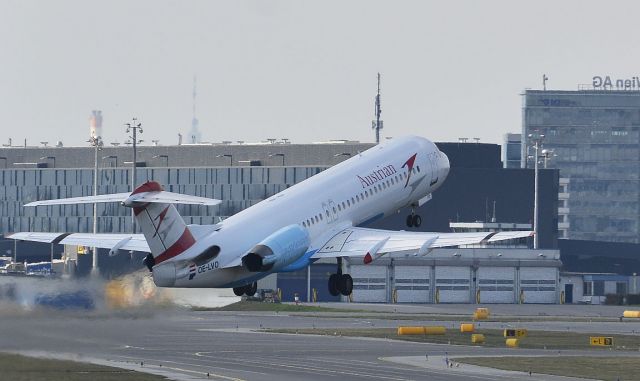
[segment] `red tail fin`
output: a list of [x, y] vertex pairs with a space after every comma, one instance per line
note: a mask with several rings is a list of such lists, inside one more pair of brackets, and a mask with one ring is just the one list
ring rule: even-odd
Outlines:
[[[173, 204], [154, 203], [149, 203], [142, 206], [137, 206], [133, 208], [136, 220], [144, 235], [155, 260], [155, 265], [174, 257], [190, 248], [196, 241], [186, 224]], [[132, 194], [145, 192], [162, 191], [160, 184], [156, 182], [148, 182], [136, 188]]]

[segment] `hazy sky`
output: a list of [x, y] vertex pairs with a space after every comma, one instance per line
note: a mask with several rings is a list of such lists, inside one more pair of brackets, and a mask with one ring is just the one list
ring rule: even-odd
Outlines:
[[191, 125], [193, 75], [198, 77], [197, 113], [204, 141], [238, 140], [257, 141], [272, 137], [304, 142], [334, 139], [374, 140], [371, 125], [377, 71], [382, 73], [383, 136], [417, 134], [441, 141], [455, 141], [459, 137], [477, 137], [486, 142], [501, 142], [503, 133], [521, 130], [521, 96], [523, 88], [541, 88], [542, 73], [549, 75], [548, 88], [574, 90], [581, 83], [590, 83], [593, 75], [611, 75], [621, 79], [640, 75], [640, 29], [634, 19], [640, 12], [640, 2], [534, 1], [260, 1], [50, 1], [0, 0], [0, 144], [13, 137], [14, 142], [62, 141], [67, 145], [83, 145], [89, 133], [88, 118], [92, 109], [103, 109], [105, 142], [126, 140], [123, 124], [135, 115], [145, 124], [144, 140], [160, 139], [161, 144], [176, 144], [178, 131], [186, 135]]

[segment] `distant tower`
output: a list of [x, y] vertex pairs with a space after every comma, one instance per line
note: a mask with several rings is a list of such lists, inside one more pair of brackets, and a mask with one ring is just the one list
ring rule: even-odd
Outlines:
[[102, 115], [100, 110], [93, 110], [89, 120], [90, 126], [90, 137], [93, 138], [101, 138], [102, 136]]
[[372, 123], [372, 127], [375, 131], [376, 140], [376, 144], [380, 144], [380, 131], [383, 127], [383, 122], [380, 118], [381, 114], [380, 93], [380, 82], [381, 76], [379, 72], [377, 75], [377, 84], [378, 82], [377, 90], [377, 94], [375, 98], [375, 119]]
[[191, 127], [189, 134], [188, 141], [191, 143], [201, 143], [201, 134], [198, 127], [199, 123], [198, 119], [196, 117], [196, 78], [194, 75], [193, 84], [193, 90], [192, 94], [193, 100], [193, 113]]

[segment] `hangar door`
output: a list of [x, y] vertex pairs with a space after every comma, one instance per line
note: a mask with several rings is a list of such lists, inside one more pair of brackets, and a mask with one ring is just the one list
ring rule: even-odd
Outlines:
[[556, 303], [557, 301], [556, 293], [557, 283], [557, 268], [541, 267], [520, 267], [520, 284], [521, 294], [524, 299], [523, 303]]
[[468, 303], [471, 301], [470, 296], [470, 285], [471, 271], [470, 267], [442, 266], [436, 266], [435, 274], [436, 274], [436, 294], [439, 303]]
[[517, 300], [515, 296], [515, 267], [479, 267], [477, 271], [477, 289], [479, 292], [480, 303], [513, 303]]
[[350, 270], [350, 274], [353, 279], [353, 301], [358, 302], [376, 302], [378, 303], [387, 302], [387, 266], [363, 265], [351, 265]]
[[429, 276], [431, 268], [430, 266], [395, 266], [395, 279], [394, 286], [397, 293], [397, 302], [402, 303], [426, 303], [430, 302], [430, 291]]

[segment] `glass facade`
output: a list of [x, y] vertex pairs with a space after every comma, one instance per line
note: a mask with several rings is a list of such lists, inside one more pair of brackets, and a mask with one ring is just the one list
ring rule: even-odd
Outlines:
[[[213, 224], [279, 192], [322, 171], [328, 167], [226, 167], [204, 168], [137, 168], [138, 184], [151, 179], [159, 182], [169, 191], [224, 200], [220, 205], [208, 207], [193, 205], [178, 205], [178, 210], [188, 224]], [[93, 204], [51, 206], [26, 209], [23, 204], [37, 200], [93, 195], [93, 169], [38, 169], [0, 169], [0, 233], [24, 231], [79, 232], [93, 232]], [[125, 233], [131, 231], [131, 210], [115, 203], [98, 204], [98, 233]], [[99, 170], [98, 194], [117, 193], [130, 191], [131, 168], [107, 168]]]
[[542, 147], [553, 153], [541, 165], [559, 169], [561, 178], [568, 178], [563, 205], [567, 212], [567, 238], [574, 239], [640, 243], [640, 92], [630, 91], [546, 91], [528, 90], [524, 93], [522, 148], [523, 165], [533, 168], [533, 144], [528, 134], [543, 134]]

